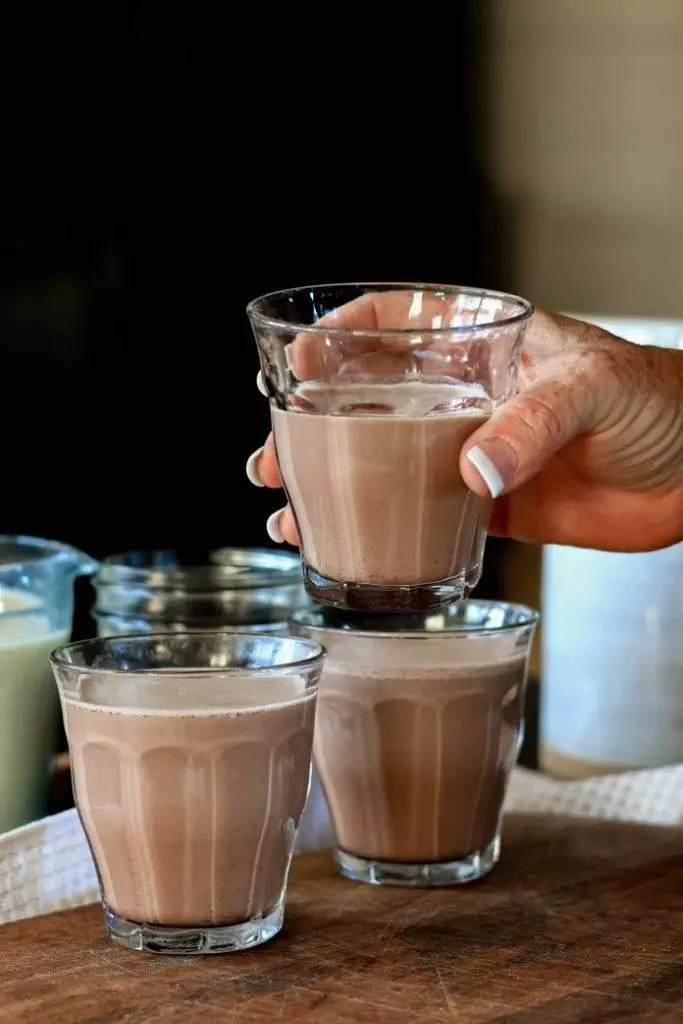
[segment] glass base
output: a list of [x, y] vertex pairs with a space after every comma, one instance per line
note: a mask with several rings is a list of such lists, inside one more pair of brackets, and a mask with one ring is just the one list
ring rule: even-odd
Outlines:
[[482, 564], [469, 568], [446, 580], [408, 585], [379, 585], [364, 583], [344, 582], [327, 577], [304, 563], [304, 583], [307, 594], [315, 601], [327, 606], [353, 611], [410, 613], [427, 611], [451, 602], [466, 598], [479, 581], [482, 573]]
[[203, 926], [178, 928], [165, 926], [133, 923], [118, 915], [104, 902], [105, 927], [110, 939], [131, 950], [178, 955], [203, 955], [236, 952], [260, 945], [275, 937], [281, 930], [284, 918], [284, 900], [280, 902], [267, 916], [254, 918], [245, 923], [223, 926]]
[[445, 862], [406, 863], [371, 860], [353, 855], [339, 849], [335, 850], [335, 860], [340, 873], [349, 879], [368, 884], [420, 888], [429, 888], [453, 886], [475, 881], [486, 876], [499, 860], [501, 844], [498, 833], [485, 849], [460, 860]]

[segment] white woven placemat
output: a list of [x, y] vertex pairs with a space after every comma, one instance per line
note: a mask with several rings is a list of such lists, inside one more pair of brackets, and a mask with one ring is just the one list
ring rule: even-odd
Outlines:
[[99, 898], [96, 876], [89, 848], [75, 811], [70, 810], [0, 836], [0, 924], [92, 902]]
[[[75, 811], [70, 810], [0, 836], [0, 924], [93, 902], [99, 899], [96, 875], [87, 843]], [[671, 826], [683, 823], [683, 764], [672, 767], [607, 776], [568, 783], [556, 781], [521, 768], [515, 769], [506, 801], [506, 811], [600, 818]], [[332, 843], [331, 827], [319, 782], [315, 777], [296, 847], [298, 853], [326, 847]]]

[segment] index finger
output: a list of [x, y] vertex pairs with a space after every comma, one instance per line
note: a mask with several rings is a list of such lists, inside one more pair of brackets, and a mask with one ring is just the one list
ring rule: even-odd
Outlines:
[[478, 314], [484, 319], [490, 315], [483, 296], [478, 297], [479, 309], [458, 302], [454, 293], [411, 289], [368, 292], [322, 315], [311, 330], [300, 331], [286, 347], [285, 357], [290, 370], [299, 382], [333, 377], [364, 374], [379, 375], [401, 375], [418, 369], [422, 374], [460, 379], [466, 375], [465, 367], [476, 360], [480, 366], [489, 348], [475, 332], [468, 338], [462, 327], [475, 326]]

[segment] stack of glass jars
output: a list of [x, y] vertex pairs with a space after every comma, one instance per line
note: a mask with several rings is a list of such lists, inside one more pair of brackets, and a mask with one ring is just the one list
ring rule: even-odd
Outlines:
[[295, 553], [262, 549], [222, 548], [197, 555], [189, 556], [177, 551], [133, 551], [108, 557], [102, 562], [95, 578], [96, 600], [93, 614], [99, 636], [206, 629], [232, 629], [275, 632], [286, 631], [289, 615], [296, 608], [306, 603], [300, 559]]

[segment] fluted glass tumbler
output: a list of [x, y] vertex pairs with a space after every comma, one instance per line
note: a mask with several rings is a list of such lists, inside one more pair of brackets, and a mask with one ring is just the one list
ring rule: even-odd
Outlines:
[[316, 601], [341, 608], [389, 611], [424, 610], [467, 595], [480, 578], [491, 503], [467, 489], [458, 466], [464, 441], [516, 390], [522, 337], [532, 309], [524, 299], [489, 291], [436, 285], [385, 283], [302, 287], [254, 299], [248, 308], [268, 395], [279, 467], [299, 533], [307, 592]]
[[75, 803], [91, 848], [100, 883], [107, 931], [111, 938], [132, 949], [181, 954], [226, 952], [256, 946], [275, 936], [282, 927], [286, 884], [297, 830], [309, 788], [315, 704], [324, 651], [316, 642], [292, 637], [258, 634], [194, 632], [104, 638], [63, 646], [52, 653], [52, 666], [58, 683], [71, 758]]
[[490, 872], [500, 856], [503, 801], [521, 741], [524, 694], [529, 651], [538, 615], [526, 606], [472, 600], [427, 613], [404, 615], [353, 615], [330, 608], [301, 610], [293, 614], [289, 630], [325, 645], [327, 653], [319, 691], [314, 743], [315, 762], [329, 806], [337, 842], [336, 859], [341, 873], [360, 882], [421, 887], [453, 885], [474, 881]]

